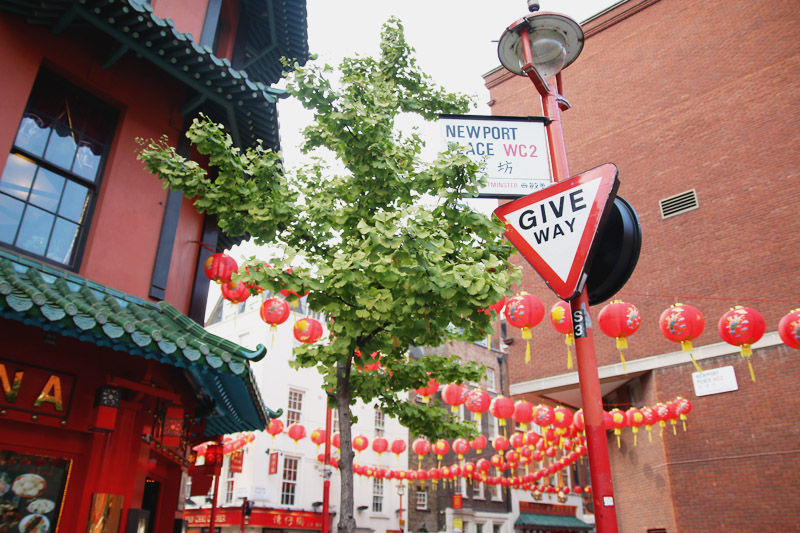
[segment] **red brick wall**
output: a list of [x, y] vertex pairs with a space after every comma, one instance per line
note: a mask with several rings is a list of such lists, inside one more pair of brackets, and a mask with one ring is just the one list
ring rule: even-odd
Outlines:
[[[574, 107], [561, 115], [572, 174], [612, 161], [620, 169], [620, 195], [632, 203], [642, 221], [643, 245], [636, 271], [618, 296], [635, 304], [643, 315], [642, 327], [629, 341], [628, 360], [676, 350], [676, 346], [662, 337], [657, 325], [661, 312], [676, 301], [696, 305], [706, 316], [706, 330], [695, 345], [721, 342], [715, 327], [720, 316], [735, 304], [757, 308], [766, 318], [768, 332], [776, 330], [779, 319], [799, 303], [800, 269], [795, 267], [800, 236], [795, 225], [800, 157], [796, 149], [800, 120], [800, 89], [792, 80], [800, 65], [800, 13], [792, 0], [759, 4], [742, 1], [718, 3], [662, 0], [588, 38], [581, 57], [564, 72], [565, 94]], [[524, 343], [518, 341], [511, 348], [512, 383], [565, 372], [563, 341], [546, 322], [533, 330], [534, 365], [521, 365]], [[528, 79], [500, 71], [487, 75], [495, 115], [541, 114], [538, 96]], [[695, 188], [700, 208], [662, 221], [658, 200]], [[557, 299], [530, 269], [525, 272], [522, 288], [540, 295], [548, 309]], [[596, 331], [597, 358], [601, 366], [619, 361], [613, 340]]]
[[[571, 174], [613, 161], [620, 169], [620, 195], [632, 203], [641, 220], [644, 241], [637, 269], [618, 297], [636, 304], [643, 316], [642, 328], [629, 339], [628, 360], [675, 351], [678, 347], [662, 337], [657, 326], [661, 311], [677, 301], [697, 306], [705, 315], [707, 327], [695, 346], [722, 342], [716, 330], [719, 317], [733, 305], [752, 306], [765, 316], [768, 331], [775, 331], [781, 316], [800, 305], [797, 220], [800, 124], [800, 88], [793, 80], [800, 66], [800, 11], [792, 0], [763, 3], [660, 0], [653, 2], [631, 0], [583, 27], [588, 36], [582, 55], [563, 73], [566, 96], [574, 107], [562, 115]], [[690, 363], [657, 370], [642, 378], [643, 403], [649, 405], [683, 395], [695, 403], [686, 431], [655, 433], [651, 444], [642, 430], [635, 448], [630, 430], [624, 430], [620, 449], [610, 433], [609, 446], [620, 531], [646, 531], [649, 527], [684, 532], [731, 531], [791, 531], [800, 529], [793, 503], [800, 497], [796, 384], [800, 378], [800, 353], [782, 346], [755, 351], [753, 361], [758, 382], [751, 382], [745, 361], [737, 354], [704, 361], [703, 369], [733, 365], [740, 390], [698, 398], [693, 395]], [[510, 348], [510, 382], [517, 383], [566, 373], [564, 341], [546, 321], [533, 330], [533, 364], [522, 363], [525, 345], [516, 330], [509, 330], [517, 339]], [[498, 70], [486, 76], [495, 115], [541, 114], [539, 99], [529, 80]], [[660, 218], [659, 200], [690, 189], [696, 189], [700, 208], [668, 219]], [[601, 366], [620, 361], [614, 342], [595, 329], [596, 358]], [[521, 288], [540, 296], [548, 309], [557, 299], [528, 266]], [[631, 400], [613, 394], [607, 401], [623, 404]], [[645, 8], [625, 18], [624, 11], [637, 6]], [[602, 305], [593, 308], [595, 319]]]

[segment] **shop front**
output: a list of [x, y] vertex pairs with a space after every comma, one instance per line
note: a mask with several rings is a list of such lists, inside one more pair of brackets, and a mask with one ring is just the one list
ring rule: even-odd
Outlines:
[[[215, 530], [220, 533], [236, 533], [242, 531], [249, 533], [288, 533], [294, 531], [322, 531], [324, 517], [321, 512], [293, 511], [279, 509], [256, 507], [252, 507], [249, 518], [241, 507], [233, 508], [218, 508], [215, 513]], [[191, 509], [185, 511], [185, 515], [188, 525], [187, 533], [205, 533], [209, 532], [211, 508]], [[241, 526], [244, 519], [244, 528]]]

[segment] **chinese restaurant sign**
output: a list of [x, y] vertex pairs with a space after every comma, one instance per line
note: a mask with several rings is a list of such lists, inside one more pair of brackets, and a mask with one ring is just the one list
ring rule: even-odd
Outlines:
[[26, 413], [28, 418], [32, 415], [55, 417], [63, 420], [67, 418], [69, 411], [69, 401], [71, 397], [75, 380], [74, 376], [12, 361], [0, 359], [0, 409], [19, 411]]
[[466, 155], [475, 162], [481, 164], [488, 178], [486, 185], [479, 192], [478, 197], [503, 198], [516, 198], [527, 195], [546, 187], [551, 183], [547, 140], [545, 128], [548, 119], [544, 117], [514, 117], [441, 114], [439, 118], [443, 152], [451, 142], [463, 147], [459, 152]]
[[[254, 508], [247, 525], [251, 527], [263, 527], [279, 529], [310, 530], [322, 530], [323, 518], [321, 513]], [[215, 520], [215, 526], [241, 525], [242, 512], [241, 507], [230, 509], [217, 509]], [[185, 513], [189, 527], [208, 527], [210, 519], [210, 509], [187, 509]]]

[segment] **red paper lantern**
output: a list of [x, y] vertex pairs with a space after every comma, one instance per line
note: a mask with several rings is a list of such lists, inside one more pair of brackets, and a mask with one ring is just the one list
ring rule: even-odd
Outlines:
[[321, 323], [313, 318], [308, 317], [298, 320], [295, 324], [293, 330], [295, 339], [304, 344], [313, 344], [323, 335], [323, 329]]
[[332, 436], [331, 441], [332, 446], [333, 446], [338, 449], [340, 449], [341, 445], [341, 437], [339, 432], [335, 432]]
[[442, 400], [447, 404], [451, 406], [451, 411], [454, 413], [458, 413], [458, 406], [459, 406], [465, 403], [467, 395], [467, 389], [464, 385], [454, 384], [450, 384], [443, 387], [442, 392]]
[[664, 337], [673, 342], [680, 342], [683, 351], [689, 353], [691, 359], [695, 368], [698, 372], [702, 371], [692, 354], [693, 347], [691, 342], [702, 334], [705, 324], [704, 318], [700, 310], [693, 306], [678, 303], [673, 305], [662, 313], [659, 320], [659, 327]]
[[524, 437], [524, 441], [525, 445], [532, 447], [536, 445], [541, 439], [540, 435], [534, 431], [528, 431]]
[[574, 343], [573, 329], [570, 305], [568, 302], [562, 300], [553, 305], [551, 308], [549, 317], [551, 324], [557, 332], [565, 335], [565, 343], [567, 347], [568, 357], [567, 366], [568, 370], [573, 368], [573, 361], [571, 351], [571, 347]]
[[284, 323], [288, 318], [291, 310], [289, 304], [283, 299], [277, 297], [273, 297], [264, 300], [261, 305], [259, 314], [260, 313], [261, 320], [270, 325], [271, 331], [276, 331], [278, 325]]
[[401, 439], [394, 439], [391, 444], [391, 452], [395, 454], [399, 460], [399, 455], [403, 453], [407, 448], [406, 442]]
[[422, 457], [430, 453], [432, 447], [430, 443], [427, 439], [421, 437], [416, 439], [412, 443], [412, 451], [418, 455], [418, 468], [420, 468]]
[[645, 406], [639, 409], [644, 419], [644, 423], [645, 427], [648, 432], [648, 440], [652, 443], [652, 435], [651, 430], [652, 426], [658, 422], [658, 417], [654, 410], [649, 407]]
[[121, 398], [121, 389], [109, 386], [103, 386], [96, 390], [94, 406], [95, 406], [95, 419], [91, 428], [93, 431], [108, 432], [114, 431], [116, 424], [116, 419]]
[[509, 449], [510, 444], [507, 438], [503, 436], [496, 436], [492, 441], [492, 446], [495, 450], [499, 452], [503, 452]]
[[476, 471], [476, 466], [474, 463], [470, 462], [465, 462], [463, 466], [462, 471], [463, 477], [469, 477], [473, 475]]
[[524, 400], [516, 402], [513, 417], [515, 424], [519, 425], [523, 431], [527, 431], [528, 425], [533, 419], [534, 415], [533, 408], [533, 404]]
[[359, 435], [354, 438], [352, 442], [352, 446], [354, 450], [359, 453], [367, 448], [369, 444], [368, 438], [362, 435]]
[[522, 338], [527, 341], [525, 360], [526, 364], [530, 362], [530, 340], [532, 337], [530, 328], [534, 327], [540, 323], [544, 316], [544, 307], [540, 299], [534, 295], [522, 292], [518, 295], [511, 298], [507, 301], [504, 313], [507, 323], [522, 330]]
[[226, 283], [221, 283], [221, 289], [222, 295], [225, 300], [229, 301], [233, 304], [238, 304], [244, 302], [248, 299], [250, 294], [247, 286], [243, 281], [235, 285], [231, 282]]
[[746, 358], [750, 372], [752, 381], [755, 382], [755, 377], [751, 361], [752, 350], [751, 345], [761, 339], [766, 329], [764, 318], [758, 311], [747, 307], [737, 306], [723, 314], [718, 323], [719, 334], [725, 342], [735, 346], [739, 346], [741, 355]]
[[778, 331], [781, 340], [788, 346], [795, 349], [800, 349], [800, 309], [795, 309], [783, 317], [779, 322]]
[[206, 276], [212, 281], [222, 284], [226, 284], [231, 282], [231, 276], [238, 271], [238, 266], [236, 261], [231, 257], [223, 253], [213, 253], [206, 261], [204, 265], [204, 271]]
[[574, 413], [573, 418], [573, 426], [578, 433], [583, 433], [585, 429], [585, 423], [583, 410], [580, 409]]
[[422, 397], [423, 403], [429, 403], [430, 397], [434, 395], [439, 389], [439, 385], [435, 379], [436, 378], [431, 377], [428, 381], [427, 386], [415, 389], [414, 388], [414, 392]]
[[458, 459], [463, 459], [463, 456], [469, 452], [470, 448], [470, 444], [466, 439], [462, 438], [458, 438], [453, 441], [452, 448], [453, 452], [457, 455]]
[[520, 449], [525, 447], [525, 435], [522, 433], [514, 433], [509, 439], [509, 444], [515, 449]]
[[433, 482], [434, 486], [436, 485], [438, 481], [441, 477], [441, 471], [437, 468], [432, 468], [427, 471], [428, 477]]
[[465, 403], [465, 407], [471, 412], [475, 414], [474, 418], [476, 423], [480, 423], [482, 414], [489, 410], [491, 403], [491, 398], [487, 392], [478, 389], [467, 392]]
[[277, 435], [282, 433], [284, 428], [284, 424], [281, 420], [277, 419], [271, 419], [267, 428], [267, 431], [273, 438]]
[[558, 406], [553, 409], [553, 420], [552, 425], [562, 434], [566, 433], [567, 428], [571, 426], [574, 416], [570, 410], [562, 406]]
[[643, 414], [639, 409], [635, 407], [631, 407], [626, 411], [627, 425], [632, 428], [632, 431], [634, 435], [634, 445], [637, 446], [637, 439], [638, 435], [639, 427], [645, 423], [645, 419]]
[[626, 372], [624, 355], [622, 350], [628, 347], [627, 338], [639, 329], [641, 322], [641, 316], [637, 308], [631, 304], [620, 300], [616, 300], [605, 306], [598, 315], [598, 325], [602, 332], [608, 336], [615, 337], [617, 349], [619, 350], [624, 372]]
[[295, 443], [304, 438], [306, 434], [306, 430], [304, 426], [298, 423], [290, 425], [287, 430], [287, 433], [291, 439], [295, 441]]
[[320, 428], [316, 428], [310, 435], [310, 439], [316, 446], [319, 451], [320, 446], [325, 443], [326, 439], [326, 431]]
[[652, 409], [655, 415], [658, 420], [660, 428], [660, 436], [664, 437], [663, 436], [663, 428], [666, 427], [666, 423], [670, 418], [671, 414], [667, 405], [660, 402], [654, 405]]
[[446, 455], [450, 450], [450, 444], [446, 440], [442, 439], [438, 439], [432, 446], [432, 450], [439, 460], [440, 462], [444, 455]]
[[380, 363], [381, 356], [380, 352], [376, 351], [371, 354], [368, 358], [364, 358], [360, 350], [356, 349], [354, 353], [356, 357], [361, 364], [361, 367], [357, 361], [356, 366], [357, 369], [363, 371], [375, 371], [381, 368], [381, 361]]
[[687, 399], [682, 397], [678, 397], [674, 402], [679, 419], [682, 421], [683, 429], [686, 432], [686, 425], [687, 415], [692, 411], [692, 405], [691, 401]]
[[487, 444], [487, 438], [483, 435], [478, 435], [470, 441], [470, 447], [475, 450], [478, 454], [482, 453], [482, 450], [486, 448]]
[[534, 423], [544, 429], [552, 424], [555, 418], [555, 416], [553, 408], [547, 405], [540, 404], [535, 407], [534, 413]]
[[376, 437], [372, 443], [372, 450], [377, 453], [378, 457], [380, 457], [382, 453], [386, 452], [388, 448], [388, 442], [386, 438], [380, 437]]
[[428, 478], [428, 472], [424, 470], [420, 470], [416, 472], [416, 479], [424, 483]]
[[505, 419], [513, 416], [515, 409], [514, 401], [507, 397], [501, 396], [496, 396], [492, 402], [490, 408], [492, 415], [498, 419], [500, 427], [506, 425]]

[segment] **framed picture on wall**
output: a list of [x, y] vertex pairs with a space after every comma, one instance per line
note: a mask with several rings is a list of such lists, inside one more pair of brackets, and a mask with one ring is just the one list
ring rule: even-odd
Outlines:
[[0, 533], [23, 531], [33, 533], [44, 533], [57, 531], [72, 462], [68, 459], [0, 450]]

